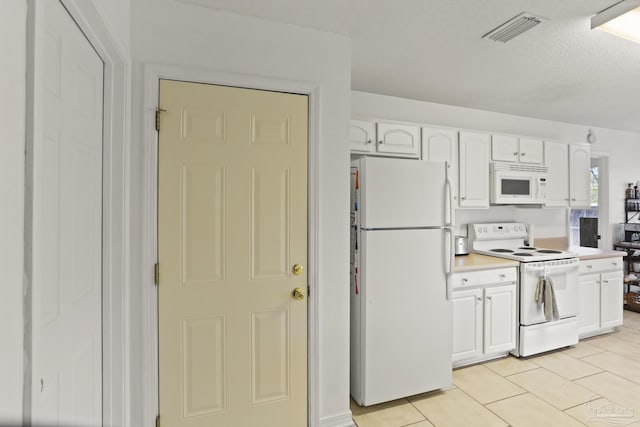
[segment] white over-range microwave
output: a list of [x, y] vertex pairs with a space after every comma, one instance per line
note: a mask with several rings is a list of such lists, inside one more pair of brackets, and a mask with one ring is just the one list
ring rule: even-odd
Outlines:
[[547, 174], [547, 167], [539, 165], [529, 165], [513, 163], [493, 162], [490, 165], [490, 204], [544, 204], [546, 196]]

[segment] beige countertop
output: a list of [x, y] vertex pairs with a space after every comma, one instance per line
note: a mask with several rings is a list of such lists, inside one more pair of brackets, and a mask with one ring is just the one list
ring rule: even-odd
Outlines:
[[454, 272], [458, 272], [489, 269], [505, 267], [519, 267], [519, 262], [502, 258], [494, 257], [471, 253], [471, 254], [463, 256], [456, 256], [454, 259]]
[[534, 243], [540, 247], [548, 248], [572, 252], [578, 254], [580, 260], [585, 260], [603, 258], [624, 256], [627, 252], [610, 249], [602, 249], [577, 246], [568, 246], [566, 238], [562, 237], [563, 238], [541, 238], [535, 239]]
[[[502, 258], [471, 253], [465, 256], [456, 256], [454, 259], [454, 265], [453, 269], [454, 273], [459, 272], [507, 267], [518, 267], [520, 262]], [[614, 257], [620, 257], [626, 255], [625, 251], [607, 250], [593, 248], [573, 246], [544, 245], [540, 244], [541, 247], [562, 250], [572, 252], [578, 254], [580, 260], [584, 260]]]
[[570, 252], [573, 252], [579, 255], [580, 260], [585, 260], [603, 258], [614, 257], [618, 257], [625, 256], [626, 252], [622, 251], [612, 250], [607, 250], [595, 248], [582, 247], [578, 246], [571, 246], [566, 249]]

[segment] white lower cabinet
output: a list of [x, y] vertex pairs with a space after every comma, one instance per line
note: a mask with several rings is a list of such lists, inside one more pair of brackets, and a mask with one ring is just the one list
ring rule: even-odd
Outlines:
[[489, 287], [484, 289], [484, 354], [492, 354], [502, 352], [507, 352], [515, 348], [516, 344], [516, 290], [515, 285], [509, 285], [507, 286]]
[[611, 332], [612, 328], [623, 324], [623, 283], [622, 258], [617, 257], [580, 261], [580, 289], [579, 330], [580, 338]]
[[483, 289], [466, 290], [453, 292], [453, 355], [452, 359], [454, 363], [461, 360], [474, 359], [481, 358], [483, 351], [482, 345], [483, 341], [483, 312], [482, 308], [483, 294]]
[[517, 273], [515, 268], [503, 268], [492, 270], [454, 274], [452, 299], [453, 305], [453, 344], [452, 359], [454, 367], [489, 359], [503, 355], [516, 348], [516, 285]]

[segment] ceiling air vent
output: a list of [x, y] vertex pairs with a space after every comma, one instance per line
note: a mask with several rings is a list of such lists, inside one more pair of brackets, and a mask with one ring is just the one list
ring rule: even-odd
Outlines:
[[499, 42], [505, 43], [517, 36], [537, 25], [541, 23], [543, 18], [536, 16], [526, 12], [523, 12], [514, 17], [482, 36], [482, 38], [487, 38]]

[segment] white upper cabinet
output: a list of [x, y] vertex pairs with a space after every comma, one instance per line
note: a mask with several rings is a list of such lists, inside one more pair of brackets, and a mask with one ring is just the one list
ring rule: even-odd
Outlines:
[[531, 164], [542, 164], [543, 160], [543, 141], [539, 139], [529, 138], [520, 138], [516, 136], [504, 135], [493, 135], [492, 140], [492, 160], [497, 161], [526, 163]]
[[350, 131], [350, 149], [356, 152], [369, 153], [374, 151], [375, 145], [375, 128], [374, 123], [360, 120], [351, 120]]
[[519, 138], [519, 159], [520, 163], [539, 164], [543, 164], [543, 140], [539, 139], [529, 138]]
[[459, 132], [459, 206], [462, 208], [489, 208], [489, 161], [490, 155], [491, 135], [482, 133], [466, 132]]
[[585, 144], [565, 144], [546, 140], [544, 144], [545, 149], [544, 160], [548, 169], [546, 206], [573, 207], [589, 207], [591, 190], [590, 171], [590, 146]]
[[569, 147], [569, 169], [570, 175], [569, 184], [570, 206], [583, 207], [589, 207], [591, 202], [590, 197], [591, 190], [590, 173], [590, 146], [585, 144], [571, 144]]
[[351, 119], [350, 130], [349, 144], [351, 152], [357, 154], [363, 154], [382, 155], [386, 156], [420, 158], [420, 127], [416, 125], [381, 123], [373, 121]]
[[419, 157], [420, 151], [420, 129], [418, 126], [395, 124], [381, 123], [377, 123], [377, 150], [379, 153], [402, 154]]
[[454, 205], [457, 204], [458, 196], [457, 186], [458, 164], [457, 156], [458, 138], [458, 133], [456, 130], [436, 128], [422, 127], [422, 159], [426, 161], [443, 161], [448, 162], [448, 177], [452, 186], [453, 199]]
[[569, 154], [567, 144], [550, 141], [544, 141], [544, 154], [545, 164], [548, 168], [545, 206], [557, 206], [566, 207], [569, 203], [569, 175], [568, 171], [569, 163]]
[[517, 162], [518, 160], [519, 149], [518, 138], [514, 136], [500, 135], [492, 135], [492, 160], [496, 161]]

